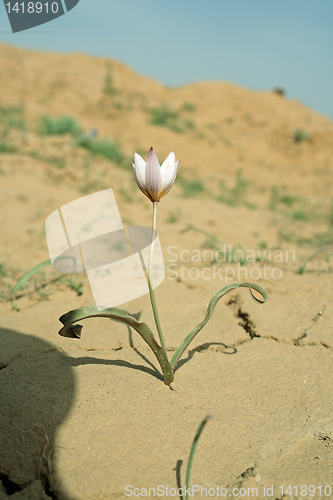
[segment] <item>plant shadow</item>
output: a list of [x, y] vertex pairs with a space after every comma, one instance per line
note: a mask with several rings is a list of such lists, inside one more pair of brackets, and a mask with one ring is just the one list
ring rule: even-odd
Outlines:
[[[207, 342], [202, 344], [201, 344], [194, 348], [187, 351], [187, 358], [183, 359], [180, 360], [177, 364], [175, 368], [175, 372], [179, 370], [182, 366], [190, 361], [193, 357], [196, 352], [202, 352], [206, 351], [210, 347], [214, 345], [223, 346], [223, 350], [219, 351], [220, 352], [226, 355], [233, 355], [237, 353], [237, 348], [233, 346], [229, 346], [223, 343], [219, 342]], [[232, 352], [228, 352], [224, 351], [227, 349], [232, 350]]]
[[157, 370], [151, 362], [134, 347], [135, 352], [136, 352], [150, 365], [155, 369], [146, 366], [137, 364], [133, 364], [127, 361], [123, 360], [111, 360], [85, 356], [86, 357], [75, 358], [71, 358], [71, 366], [74, 367], [87, 364], [100, 364], [105, 365], [120, 366], [140, 371], [148, 374], [154, 377], [159, 380], [163, 381], [163, 377], [161, 373]]

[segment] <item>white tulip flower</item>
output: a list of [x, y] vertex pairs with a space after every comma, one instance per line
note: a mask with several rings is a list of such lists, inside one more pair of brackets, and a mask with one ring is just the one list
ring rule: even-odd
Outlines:
[[173, 150], [168, 156], [161, 166], [160, 165], [157, 157], [152, 147], [148, 151], [147, 163], [139, 154], [135, 153], [134, 157], [135, 161], [132, 164], [136, 182], [141, 191], [153, 202], [159, 202], [163, 196], [167, 194], [173, 185], [175, 181], [180, 160], [175, 161], [175, 155]]

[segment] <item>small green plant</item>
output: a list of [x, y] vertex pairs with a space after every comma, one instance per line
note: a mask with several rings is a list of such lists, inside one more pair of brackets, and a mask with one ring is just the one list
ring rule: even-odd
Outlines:
[[60, 170], [65, 168], [67, 164], [67, 163], [66, 159], [62, 157], [50, 156], [44, 156], [39, 153], [40, 152], [34, 151], [32, 151], [29, 153], [31, 157], [39, 160], [45, 162], [49, 163], [56, 166], [56, 168], [60, 169]]
[[65, 168], [67, 164], [67, 160], [65, 158], [51, 157], [49, 159], [48, 157], [48, 162], [54, 165], [57, 169], [61, 170]]
[[125, 163], [125, 157], [120, 147], [115, 143], [108, 139], [96, 140], [84, 137], [77, 139], [77, 145], [103, 157], [104, 157], [118, 165], [123, 166]]
[[75, 291], [77, 294], [77, 296], [81, 296], [83, 293], [82, 289], [83, 285], [83, 281], [78, 283], [72, 279], [67, 279], [66, 282], [67, 286], [71, 289]]
[[5, 139], [10, 133], [14, 129], [18, 130], [22, 132], [22, 137], [24, 137], [27, 129], [26, 124], [25, 111], [23, 103], [18, 104], [20, 105], [13, 106], [9, 106], [5, 107], [0, 105], [0, 136]]
[[163, 126], [174, 126], [175, 122], [179, 116], [177, 112], [170, 109], [167, 105], [164, 104], [159, 107], [153, 108], [152, 107], [149, 111], [151, 115], [149, 122], [154, 125]]
[[277, 235], [279, 240], [288, 242], [292, 242], [293, 240], [293, 233], [291, 232], [289, 232], [283, 229], [279, 229]]
[[293, 196], [285, 192], [285, 190], [280, 188], [280, 190], [277, 186], [273, 186], [271, 189], [271, 193], [270, 197], [269, 208], [272, 210], [277, 210], [281, 205], [287, 207], [293, 207], [300, 200], [295, 196]]
[[9, 274], [9, 270], [8, 272], [7, 265], [4, 263], [0, 263], [0, 276], [5, 277], [7, 277]]
[[125, 109], [125, 107], [126, 107], [124, 103], [120, 101], [116, 101], [115, 103], [114, 101], [113, 107], [118, 110], [120, 110], [120, 111]]
[[296, 129], [293, 133], [293, 138], [295, 142], [300, 143], [306, 141], [310, 139], [310, 134], [302, 129]]
[[220, 191], [221, 191], [220, 195], [216, 197], [216, 200], [224, 203], [231, 206], [235, 206], [241, 203], [243, 197], [248, 187], [249, 183], [246, 179], [243, 178], [241, 170], [237, 170], [236, 174], [234, 187], [228, 188], [222, 180], [220, 183]]
[[181, 215], [181, 211], [179, 210], [175, 210], [177, 211], [170, 212], [166, 220], [167, 223], [171, 223], [171, 224], [175, 223], [179, 221]]
[[195, 127], [195, 125], [193, 121], [189, 120], [185, 120], [184, 119], [183, 124], [184, 129], [189, 130], [193, 130]]
[[297, 201], [296, 197], [295, 197], [288, 195], [281, 195], [279, 199], [280, 203], [282, 203], [286, 205], [291, 206]]
[[11, 296], [9, 297], [15, 296], [16, 292], [21, 288], [29, 281], [31, 277], [37, 273], [42, 269], [47, 266], [51, 265], [51, 261], [50, 259], [41, 263], [40, 263], [26, 273], [15, 285], [11, 290], [9, 295]]
[[266, 249], [268, 248], [268, 245], [266, 241], [260, 241], [258, 244], [258, 248], [261, 249], [265, 250]]
[[0, 153], [17, 153], [18, 151], [17, 147], [9, 143], [2, 141], [0, 141]]
[[307, 221], [309, 218], [309, 214], [307, 213], [303, 210], [295, 210], [291, 215], [292, 219], [296, 220]]
[[[208, 248], [215, 251], [219, 253], [219, 258], [220, 262], [228, 262], [235, 263], [239, 261], [242, 266], [246, 263], [246, 252], [242, 245], [238, 243], [238, 248], [231, 247], [231, 245], [227, 245], [220, 239], [213, 234], [206, 231], [190, 224], [179, 232], [182, 234], [188, 231], [194, 231], [202, 234], [207, 237], [202, 247]], [[212, 263], [217, 261], [215, 258]]]
[[271, 193], [270, 197], [269, 208], [272, 210], [276, 210], [279, 202], [279, 192], [277, 187], [275, 186], [274, 185], [271, 189]]
[[191, 112], [191, 113], [195, 111], [196, 109], [196, 105], [194, 103], [188, 102], [184, 102], [182, 106], [182, 109], [186, 112]]
[[48, 115], [44, 115], [40, 120], [38, 126], [38, 132], [44, 135], [60, 135], [69, 134], [75, 137], [82, 133], [82, 129], [80, 125], [76, 121], [72, 116], [66, 115], [59, 118], [53, 118]]
[[104, 84], [104, 88], [103, 90], [106, 95], [112, 96], [118, 93], [118, 91], [115, 87], [113, 81], [113, 72], [111, 64], [110, 66], [109, 64], [105, 78]]
[[304, 274], [306, 266], [308, 263], [310, 261], [316, 256], [320, 253], [329, 250], [329, 251], [333, 248], [333, 244], [328, 244], [319, 249], [312, 254], [306, 259], [305, 260], [298, 270], [299, 275], [300, 274]]
[[37, 293], [38, 301], [42, 301], [49, 300], [50, 290], [46, 290], [45, 288], [45, 284], [39, 284], [35, 283], [35, 292]]
[[[168, 168], [161, 168], [156, 154], [151, 147], [148, 153], [148, 157], [146, 162], [136, 153], [133, 166], [135, 179], [140, 189], [149, 199], [153, 205], [152, 237], [149, 252], [147, 266], [148, 286], [155, 323], [159, 338], [160, 345], [156, 340], [152, 331], [146, 323], [139, 321], [136, 317], [121, 309], [112, 307], [101, 310], [96, 306], [80, 308], [62, 315], [59, 319], [63, 326], [59, 332], [61, 336], [78, 339], [81, 337], [82, 325], [78, 324], [83, 320], [92, 317], [106, 317], [124, 323], [137, 331], [153, 352], [162, 370], [164, 383], [169, 386], [174, 381], [174, 373], [178, 363], [188, 346], [209, 321], [220, 299], [228, 292], [243, 287], [248, 289], [253, 300], [261, 304], [265, 303], [268, 298], [266, 291], [257, 284], [247, 282], [230, 284], [215, 293], [208, 305], [204, 319], [188, 334], [169, 360], [159, 317], [152, 281], [152, 265], [154, 244], [156, 232], [158, 203], [164, 195], [168, 193], [175, 181], [177, 173], [179, 161], [176, 162], [174, 152], [170, 153], [167, 162]], [[190, 471], [197, 440], [201, 433], [202, 428], [196, 437], [193, 449], [190, 455], [189, 469]], [[253, 289], [259, 294], [260, 298], [254, 294]]]
[[297, 237], [295, 241], [298, 246], [302, 246], [309, 245], [313, 244], [313, 240], [311, 238], [303, 237]]
[[8, 119], [12, 119], [16, 117], [22, 117], [24, 114], [24, 107], [22, 102], [18, 105], [8, 106], [4, 106], [0, 105], [0, 123], [3, 123], [8, 121]]
[[190, 197], [194, 197], [201, 193], [205, 192], [205, 187], [203, 181], [196, 179], [188, 179], [184, 177], [179, 175], [178, 178], [179, 183], [182, 189], [182, 194], [183, 196], [188, 198]]
[[178, 111], [172, 110], [167, 104], [162, 104], [158, 107], [154, 107], [149, 109], [150, 116], [149, 123], [153, 125], [166, 127], [178, 133], [184, 133], [194, 129], [195, 125], [193, 121], [188, 119], [182, 120]]

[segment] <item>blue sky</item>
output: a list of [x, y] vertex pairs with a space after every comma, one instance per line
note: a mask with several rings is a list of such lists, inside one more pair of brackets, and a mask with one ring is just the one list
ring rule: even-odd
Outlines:
[[67, 14], [51, 22], [27, 31], [13, 34], [8, 21], [4, 4], [0, 4], [0, 41], [13, 45], [55, 52], [81, 52], [114, 58], [127, 64], [141, 74], [152, 77], [167, 85], [178, 86], [190, 82], [202, 80], [226, 80], [248, 88], [269, 90], [278, 86], [286, 89], [288, 97], [294, 98], [333, 119], [333, 0], [80, 0], [79, 4]]

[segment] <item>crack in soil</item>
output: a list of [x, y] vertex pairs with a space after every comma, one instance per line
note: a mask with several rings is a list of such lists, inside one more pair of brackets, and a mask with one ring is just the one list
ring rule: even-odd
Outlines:
[[251, 340], [256, 337], [259, 337], [255, 330], [255, 323], [250, 317], [249, 313], [242, 310], [239, 296], [235, 295], [237, 296], [232, 297], [226, 305], [233, 308], [233, 312], [235, 317], [240, 319], [239, 324], [250, 336]]
[[[316, 324], [323, 314], [325, 312], [326, 306], [324, 306], [323, 310], [319, 311], [313, 319], [309, 327], [305, 328], [302, 334], [295, 339], [279, 339], [272, 335], [265, 336], [257, 333], [255, 329], [255, 322], [250, 318], [250, 314], [242, 310], [240, 297], [236, 295], [237, 296], [232, 297], [226, 305], [233, 308], [234, 317], [242, 319], [238, 323], [249, 335], [251, 340], [254, 338], [273, 340], [279, 343], [291, 344], [298, 347], [315, 346], [321, 346], [329, 349], [333, 349], [333, 346], [331, 346], [322, 341], [313, 342], [306, 344], [301, 343], [302, 340], [307, 337], [308, 331]], [[248, 340], [241, 340], [227, 347], [235, 347], [248, 342]]]

